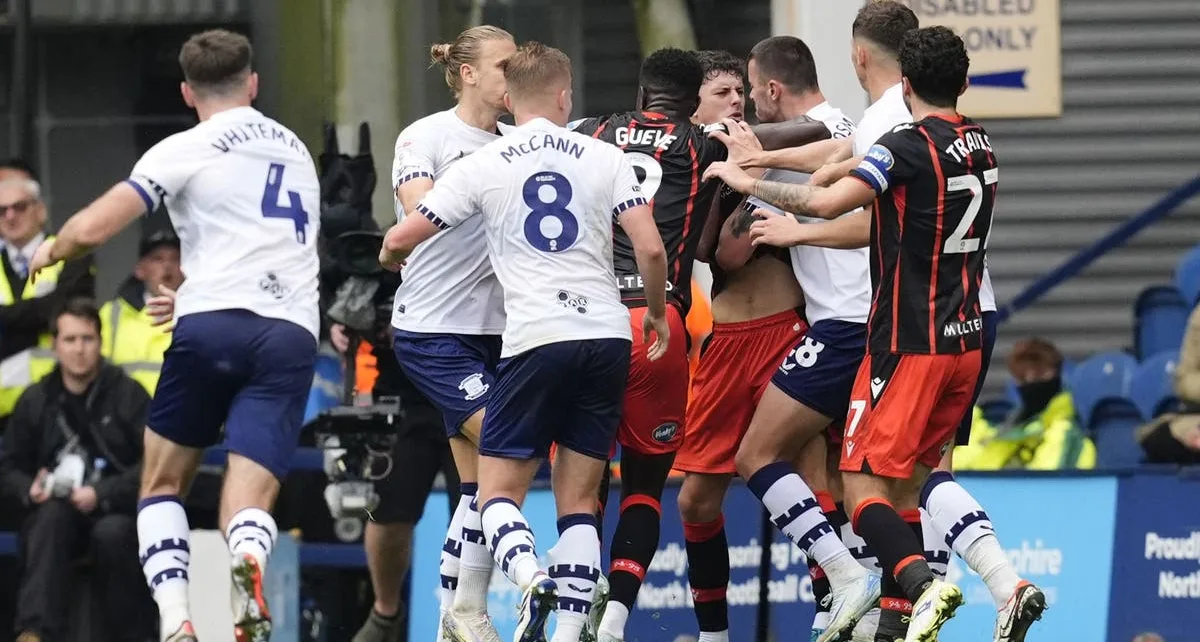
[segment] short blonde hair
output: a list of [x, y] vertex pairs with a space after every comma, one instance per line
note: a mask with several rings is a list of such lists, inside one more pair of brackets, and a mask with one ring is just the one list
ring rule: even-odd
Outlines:
[[555, 88], [555, 83], [564, 82], [569, 85], [571, 80], [572, 66], [569, 57], [560, 50], [535, 41], [531, 41], [520, 46], [517, 52], [501, 63], [509, 93], [514, 96], [520, 96], [546, 92]]
[[514, 40], [513, 35], [501, 28], [489, 25], [483, 25], [470, 28], [459, 34], [453, 43], [443, 43], [435, 44], [430, 47], [430, 55], [433, 63], [443, 65], [446, 84], [452, 89], [456, 98], [462, 93], [462, 81], [460, 72], [461, 66], [478, 64], [482, 54], [483, 43], [494, 40]]

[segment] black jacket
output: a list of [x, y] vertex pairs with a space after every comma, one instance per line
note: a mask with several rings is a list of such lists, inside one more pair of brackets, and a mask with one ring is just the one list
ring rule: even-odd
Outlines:
[[[142, 386], [117, 367], [105, 362], [89, 396], [90, 433], [94, 446], [89, 454], [107, 461], [100, 481], [95, 485], [98, 512], [135, 514], [143, 449], [143, 435], [150, 399]], [[31, 386], [21, 395], [9, 420], [6, 433], [0, 446], [0, 491], [27, 503], [31, 486], [39, 469], [54, 470], [57, 454], [67, 441], [57, 420], [65, 390], [60, 372], [58, 368]], [[80, 427], [72, 426], [73, 431], [82, 432]]]

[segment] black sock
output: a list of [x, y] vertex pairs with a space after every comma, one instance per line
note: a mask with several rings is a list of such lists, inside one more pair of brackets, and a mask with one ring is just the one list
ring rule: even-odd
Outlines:
[[726, 596], [730, 575], [730, 564], [723, 516], [712, 522], [701, 524], [683, 523], [688, 563], [688, 578], [694, 600], [694, 608], [700, 632], [715, 632], [728, 630], [728, 606]]
[[905, 596], [911, 601], [916, 601], [933, 580], [933, 575], [924, 558], [924, 548], [920, 540], [890, 504], [882, 500], [872, 499], [859, 505], [854, 514], [853, 527], [876, 555], [885, 574], [894, 574]]
[[646, 570], [651, 563], [659, 542], [661, 510], [658, 500], [646, 495], [631, 495], [622, 501], [618, 522], [611, 544], [611, 567], [608, 579], [610, 586], [610, 599], [619, 602], [632, 611]]

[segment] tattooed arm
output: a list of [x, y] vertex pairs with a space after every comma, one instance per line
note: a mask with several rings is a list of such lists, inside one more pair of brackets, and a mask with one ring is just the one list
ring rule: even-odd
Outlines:
[[715, 255], [716, 262], [722, 270], [731, 271], [741, 268], [753, 257], [755, 248], [750, 241], [749, 231], [751, 226], [759, 217], [754, 206], [743, 199], [736, 209], [725, 221], [722, 227]]
[[809, 216], [830, 219], [873, 202], [876, 195], [874, 189], [861, 179], [854, 176], [845, 177], [827, 188], [757, 179], [733, 163], [721, 162], [711, 164], [705, 174], [705, 180], [718, 178], [737, 191], [752, 196], [786, 211]]

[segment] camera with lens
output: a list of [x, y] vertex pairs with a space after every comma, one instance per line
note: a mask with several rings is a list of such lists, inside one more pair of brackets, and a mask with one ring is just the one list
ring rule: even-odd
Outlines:
[[355, 363], [360, 342], [368, 342], [376, 354], [390, 354], [390, 319], [393, 296], [400, 277], [382, 269], [377, 260], [384, 236], [371, 214], [371, 200], [376, 181], [369, 140], [369, 128], [364, 122], [359, 128], [359, 154], [352, 157], [339, 152], [336, 132], [327, 124], [324, 151], [320, 157], [322, 205], [322, 305], [326, 319], [344, 327], [350, 343], [345, 355], [345, 384], [340, 405], [320, 413], [310, 424], [317, 446], [323, 450], [324, 470], [328, 483], [324, 490], [324, 498], [335, 523], [335, 533], [342, 541], [354, 541], [362, 535], [364, 521], [380, 502], [373, 482], [390, 474], [392, 463], [390, 452], [405, 417], [399, 397], [380, 396], [369, 404], [355, 404]]

